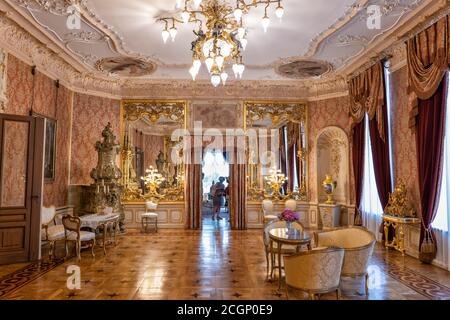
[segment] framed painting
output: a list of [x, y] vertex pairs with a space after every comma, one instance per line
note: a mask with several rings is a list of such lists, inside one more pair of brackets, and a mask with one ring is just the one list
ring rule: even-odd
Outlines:
[[56, 145], [57, 127], [57, 123], [56, 119], [50, 118], [41, 114], [33, 113], [32, 115], [36, 117], [40, 117], [45, 118], [45, 130], [44, 153], [44, 182], [51, 182], [55, 180], [56, 166]]

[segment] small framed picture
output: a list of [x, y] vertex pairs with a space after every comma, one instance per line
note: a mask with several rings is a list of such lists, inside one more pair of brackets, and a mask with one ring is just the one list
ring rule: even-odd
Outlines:
[[50, 118], [41, 114], [33, 113], [33, 116], [45, 118], [45, 131], [44, 154], [44, 182], [51, 182], [55, 180], [56, 162], [56, 145], [57, 127], [57, 123], [56, 119]]

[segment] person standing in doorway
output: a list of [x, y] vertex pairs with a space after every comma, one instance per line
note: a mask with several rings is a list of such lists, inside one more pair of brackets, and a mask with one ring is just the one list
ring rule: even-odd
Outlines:
[[220, 213], [221, 206], [223, 205], [223, 201], [225, 194], [225, 187], [224, 183], [225, 179], [224, 177], [219, 177], [219, 181], [214, 185], [213, 203], [213, 207], [212, 218], [214, 221], [217, 215], [217, 220], [221, 220]]

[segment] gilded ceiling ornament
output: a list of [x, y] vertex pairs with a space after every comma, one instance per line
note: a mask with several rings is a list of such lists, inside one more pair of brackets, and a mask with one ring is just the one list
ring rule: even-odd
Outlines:
[[124, 101], [123, 104], [124, 116], [124, 120], [129, 121], [135, 121], [144, 117], [153, 123], [156, 123], [160, 118], [164, 117], [165, 119], [179, 124], [184, 125], [185, 111], [185, 101], [168, 101], [146, 100], [141, 101]]
[[272, 123], [272, 127], [275, 127], [284, 122], [288, 122], [302, 123], [306, 121], [306, 104], [301, 103], [279, 102], [254, 102], [246, 101], [244, 105], [246, 110], [246, 127], [252, 127], [255, 122], [263, 120], [267, 117], [269, 117]]

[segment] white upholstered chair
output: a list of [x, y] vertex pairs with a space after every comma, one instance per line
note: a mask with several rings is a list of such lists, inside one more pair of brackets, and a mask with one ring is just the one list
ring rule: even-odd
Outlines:
[[69, 215], [65, 215], [62, 219], [65, 231], [65, 242], [66, 256], [68, 255], [68, 251], [67, 242], [75, 242], [75, 246], [76, 254], [79, 260], [81, 260], [81, 249], [90, 247], [92, 256], [95, 257], [94, 249], [95, 245], [95, 240], [96, 236], [94, 232], [80, 230], [81, 228], [81, 221], [79, 217], [74, 217]]
[[289, 209], [290, 210], [295, 211], [297, 207], [297, 203], [296, 200], [292, 199], [290, 199], [285, 202], [285, 209]]
[[344, 253], [344, 249], [340, 248], [326, 248], [302, 252], [292, 255], [284, 256], [286, 287], [286, 294], [288, 294], [288, 286], [308, 293], [311, 300], [315, 300], [316, 296], [325, 293], [336, 291], [336, 296], [339, 301], [340, 297], [340, 284], [341, 270], [343, 265]]
[[[270, 242], [269, 231], [275, 228], [282, 228], [287, 226], [286, 221], [276, 220], [278, 221], [272, 221], [265, 225], [263, 233], [263, 240], [265, 248], [267, 277], [272, 278], [274, 269], [280, 267], [275, 265], [275, 256], [278, 252], [278, 244], [274, 242], [272, 248], [271, 252]], [[282, 255], [297, 253], [297, 247], [292, 245], [282, 245], [281, 252]], [[293, 228], [303, 231], [304, 229], [303, 225], [298, 221], [292, 223]]]
[[142, 227], [146, 233], [148, 228], [152, 223], [154, 228], [155, 232], [157, 232], [158, 226], [158, 215], [156, 211], [158, 204], [152, 201], [147, 201], [146, 204], [146, 212], [141, 215], [141, 219]]
[[274, 205], [272, 201], [267, 199], [266, 199], [262, 201], [262, 210], [264, 217], [264, 223], [267, 223], [271, 221], [279, 219], [278, 218], [278, 217], [274, 212]]
[[56, 241], [60, 241], [64, 240], [65, 235], [64, 226], [62, 225], [57, 225], [55, 221], [56, 209], [53, 205], [49, 207], [41, 207], [41, 228], [42, 226], [41, 238], [43, 241], [47, 241], [49, 244], [49, 258], [53, 258], [54, 256], [55, 245]]
[[374, 234], [362, 227], [349, 227], [345, 228], [338, 228], [334, 230], [315, 233], [315, 241], [317, 246], [324, 247], [331, 247], [330, 246], [343, 248], [345, 253], [341, 276], [344, 277], [354, 277], [365, 276], [365, 292], [368, 296], [368, 278], [369, 276], [367, 271], [368, 263], [373, 251], [374, 245], [376, 240]]

